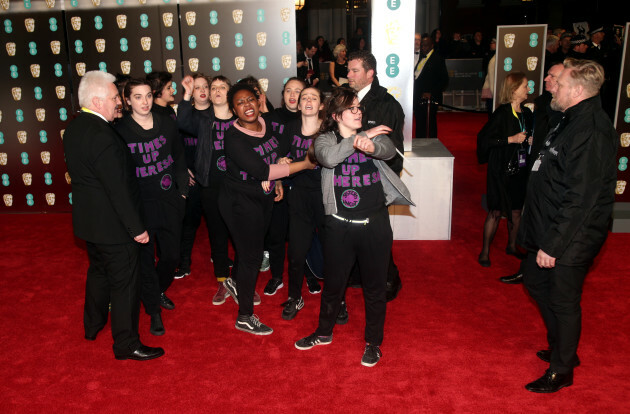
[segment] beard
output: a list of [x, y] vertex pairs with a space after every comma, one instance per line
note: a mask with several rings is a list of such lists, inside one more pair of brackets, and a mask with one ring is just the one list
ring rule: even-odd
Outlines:
[[553, 98], [550, 104], [551, 109], [555, 111], [564, 112], [565, 108], [558, 102], [556, 98]]

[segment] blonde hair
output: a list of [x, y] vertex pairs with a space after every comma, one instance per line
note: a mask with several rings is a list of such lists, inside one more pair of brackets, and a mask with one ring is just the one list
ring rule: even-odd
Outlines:
[[337, 44], [333, 50], [333, 57], [336, 59], [341, 51], [346, 50], [347, 52], [347, 50], [346, 46], [342, 44]]
[[512, 72], [506, 76], [502, 84], [499, 95], [499, 104], [511, 103], [512, 101], [514, 92], [518, 89], [526, 78], [526, 75], [522, 72]]
[[573, 82], [582, 86], [590, 97], [597, 95], [604, 81], [604, 70], [602, 66], [596, 62], [591, 60], [585, 60], [570, 58], [566, 58], [563, 63], [565, 68], [570, 70], [569, 73]]

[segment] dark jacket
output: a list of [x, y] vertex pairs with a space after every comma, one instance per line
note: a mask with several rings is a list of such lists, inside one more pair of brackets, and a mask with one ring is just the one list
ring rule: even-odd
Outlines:
[[135, 167], [126, 145], [123, 140], [109, 123], [96, 115], [82, 112], [66, 128], [63, 142], [67, 166], [72, 182], [72, 213], [74, 232], [77, 237], [90, 242], [101, 244], [119, 244], [132, 242], [134, 237], [142, 234], [145, 230], [140, 213], [140, 194], [135, 172]]
[[194, 111], [191, 100], [182, 100], [178, 106], [178, 116], [177, 121], [179, 129], [185, 131], [190, 134], [197, 136], [197, 147], [194, 164], [195, 178], [198, 183], [205, 187], [209, 186], [209, 175], [212, 159], [212, 129], [215, 119], [214, 112], [211, 105], [208, 111]]
[[519, 232], [520, 244], [533, 253], [540, 249], [558, 260], [555, 262], [564, 265], [588, 265], [598, 253], [606, 238], [615, 196], [616, 174], [617, 133], [602, 108], [599, 96], [595, 96], [567, 109], [556, 130], [550, 132], [539, 155], [540, 163], [536, 170], [536, 164], [530, 174], [527, 197]]
[[[440, 103], [443, 101], [443, 92], [446, 88], [448, 83], [448, 74], [444, 58], [434, 50], [433, 52], [426, 62], [421, 73], [414, 82], [414, 107], [416, 110], [419, 106], [422, 94], [427, 92], [432, 94], [431, 96]], [[419, 59], [418, 66], [422, 60], [423, 59]]]
[[[404, 113], [400, 104], [393, 96], [388, 93], [386, 88], [381, 87], [376, 76], [375, 76], [369, 91], [361, 101], [361, 105], [365, 108], [363, 115], [362, 124], [363, 129], [366, 130], [381, 125], [385, 125], [391, 128], [392, 132], [388, 135], [398, 150], [402, 153], [404, 152], [404, 139], [403, 135]], [[403, 164], [403, 160], [401, 156], [397, 154], [394, 158], [387, 160], [387, 164], [396, 174], [400, 175]]]

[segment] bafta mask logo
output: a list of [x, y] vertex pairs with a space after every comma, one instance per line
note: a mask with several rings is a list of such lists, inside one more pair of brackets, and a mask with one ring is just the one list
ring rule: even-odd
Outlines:
[[261, 47], [266, 45], [267, 37], [267, 33], [265, 32], [258, 32], [256, 35], [258, 46], [262, 46]]
[[616, 186], [615, 193], [618, 195], [620, 195], [624, 193], [626, 186], [626, 181], [622, 180], [618, 180]]
[[70, 186], [71, 182], [71, 178], [68, 172], [65, 172], [64, 177], [65, 175], [65, 179], [68, 185], [69, 184]]
[[509, 33], [504, 35], [504, 43], [506, 48], [512, 48], [514, 45], [515, 38], [515, 34]]
[[9, 42], [7, 43], [6, 44], [6, 50], [8, 55], [11, 56], [15, 56], [16, 52], [16, 44], [13, 42]]
[[35, 20], [32, 18], [29, 18], [25, 19], [25, 26], [27, 31], [32, 33], [35, 29]]
[[101, 3], [101, 0], [92, 0], [92, 3], [94, 7], [99, 7]]
[[121, 61], [121, 70], [123, 74], [129, 74], [130, 72], [131, 66], [131, 62], [129, 61]]
[[386, 40], [389, 45], [395, 45], [399, 44], [400, 33], [401, 29], [400, 23], [396, 20], [389, 22], [385, 25]]
[[9, 10], [10, 4], [9, 0], [0, 0], [0, 6], [2, 10]]
[[141, 5], [145, 5], [147, 0], [138, 0]]
[[45, 0], [45, 1], [47, 8], [51, 9], [54, 8], [55, 4], [55, 0]]
[[50, 152], [46, 151], [42, 151], [40, 154], [41, 159], [44, 165], [45, 164], [49, 164], [50, 162]]
[[527, 58], [527, 68], [529, 71], [533, 71], [536, 70], [537, 65], [538, 61], [538, 58], [533, 56]]
[[96, 39], [95, 42], [96, 48], [98, 53], [104, 53], [105, 51], [105, 47], [106, 43], [105, 39]]
[[81, 30], [81, 17], [77, 16], [75, 16], [71, 18], [71, 25], [73, 29], [73, 30], [77, 31]]
[[186, 23], [187, 21], [188, 26], [194, 26], [196, 21], [196, 12], [192, 11], [188, 11], [185, 15]]
[[239, 24], [242, 23], [243, 15], [243, 10], [237, 9], [236, 9], [232, 11], [232, 14], [233, 20], [235, 24]]
[[36, 113], [36, 117], [39, 122], [44, 122], [45, 120], [45, 112], [46, 112], [44, 108], [36, 108], [35, 113]]
[[199, 59], [197, 58], [190, 58], [188, 64], [189, 62], [189, 69], [193, 72], [197, 72], [199, 67]]
[[14, 100], [17, 101], [21, 100], [22, 92], [21, 88], [19, 87], [14, 87], [11, 89], [12, 95]]
[[162, 18], [163, 22], [165, 27], [171, 27], [173, 23], [173, 13], [167, 12], [168, 13], [163, 13]]
[[282, 55], [281, 58], [281, 60], [283, 68], [287, 69], [291, 67], [291, 63], [292, 59], [291, 55]]
[[166, 62], [167, 71], [170, 73], [174, 73], [176, 69], [177, 65], [176, 60], [174, 59], [167, 59]]
[[4, 165], [3, 166], [7, 165], [8, 157], [7, 153], [2, 152], [1, 154], [0, 152], [0, 165]]
[[53, 193], [46, 193], [45, 195], [46, 201], [48, 205], [53, 206], [55, 203], [55, 194]]
[[55, 87], [55, 91], [58, 98], [59, 99], [64, 99], [65, 97], [65, 86], [60, 85]]
[[116, 21], [119, 28], [120, 29], [125, 29], [127, 24], [127, 16], [123, 14], [121, 14], [116, 16]]
[[241, 56], [237, 56], [236, 58], [235, 56], [235, 65], [237, 70], [244, 70], [245, 62], [245, 57]]
[[630, 84], [629, 82], [626, 86], [626, 89], [627, 97], [630, 98]]
[[18, 141], [20, 144], [26, 144], [27, 142], [27, 132], [22, 130], [21, 131], [17, 131], [17, 135]]
[[142, 37], [141, 40], [141, 46], [143, 51], [149, 51], [151, 47], [151, 38], [149, 37]]
[[22, 176], [23, 181], [25, 186], [30, 186], [32, 183], [32, 174], [30, 173], [23, 173]]
[[62, 142], [64, 137], [65, 131], [65, 129], [61, 129], [63, 130], [60, 130], [60, 136], [62, 140]]
[[40, 65], [38, 64], [33, 64], [31, 65], [30, 66], [30, 70], [33, 77], [34, 78], [39, 78], [40, 74]]
[[83, 62], [79, 62], [75, 65], [77, 73], [80, 77], [81, 77], [85, 75], [86, 69], [86, 64]]
[[263, 91], [264, 92], [266, 93], [268, 89], [269, 80], [266, 78], [260, 78], [259, 81], [259, 83]]
[[388, 88], [387, 92], [391, 95], [397, 99], [400, 99], [402, 92], [400, 88], [396, 86], [393, 86]]
[[630, 145], [630, 133], [622, 133], [620, 137], [621, 146], [624, 147], [629, 147]]
[[13, 202], [13, 198], [12, 194], [4, 194], [3, 197], [3, 199], [5, 206], [10, 207], [12, 206]]
[[534, 103], [527, 103], [523, 105], [531, 110], [530, 111], [534, 112], [535, 108], [535, 107]]
[[220, 35], [218, 34], [212, 34], [209, 36], [209, 40], [212, 48], [218, 48], [220, 44]]
[[283, 8], [280, 10], [281, 16], [281, 20], [284, 22], [288, 22], [290, 18], [291, 14], [291, 10], [288, 8]]
[[60, 54], [61, 46], [60, 41], [58, 41], [54, 40], [56, 41], [51, 41], [50, 44], [52, 53], [56, 55]]

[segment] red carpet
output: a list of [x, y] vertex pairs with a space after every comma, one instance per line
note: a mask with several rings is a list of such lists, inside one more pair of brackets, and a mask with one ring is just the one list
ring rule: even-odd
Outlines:
[[[177, 309], [163, 312], [166, 335], [158, 338], [148, 334], [149, 316], [141, 315], [141, 339], [148, 345], [164, 347], [166, 356], [149, 362], [117, 361], [113, 358], [109, 326], [92, 343], [83, 339], [82, 310], [87, 257], [72, 236], [70, 214], [0, 215], [0, 238], [4, 252], [0, 267], [0, 311], [2, 316], [0, 412], [214, 412], [295, 413], [299, 412], [476, 413], [629, 413], [630, 328], [628, 234], [611, 234], [587, 279], [583, 299], [583, 330], [579, 354], [583, 364], [575, 372], [575, 384], [552, 395], [529, 394], [522, 386], [540, 376], [547, 367], [534, 353], [545, 346], [545, 330], [536, 309], [521, 286], [502, 285], [496, 278], [517, 271], [518, 261], [504, 253], [507, 235], [503, 224], [491, 251], [492, 268], [482, 268], [476, 263], [485, 213], [479, 205], [485, 186], [485, 167], [477, 165], [474, 154], [476, 133], [485, 121], [485, 115], [451, 113], [439, 115], [442, 140], [455, 157], [452, 241], [394, 242], [394, 254], [403, 278], [403, 291], [388, 307], [382, 360], [375, 368], [362, 367], [364, 313], [360, 289], [348, 290], [349, 324], [335, 328], [333, 344], [304, 351], [295, 350], [293, 342], [315, 330], [320, 295], [305, 294], [305, 308], [290, 323], [281, 319], [281, 303], [286, 299], [287, 283], [274, 297], [262, 296], [263, 303], [255, 311], [275, 332], [269, 337], [255, 337], [233, 329], [237, 308], [231, 299], [220, 307], [210, 304], [216, 285], [207, 262], [209, 248], [206, 233], [200, 230], [194, 252], [192, 276], [174, 282], [169, 292]], [[259, 277], [259, 294], [270, 275], [268, 271]]]

